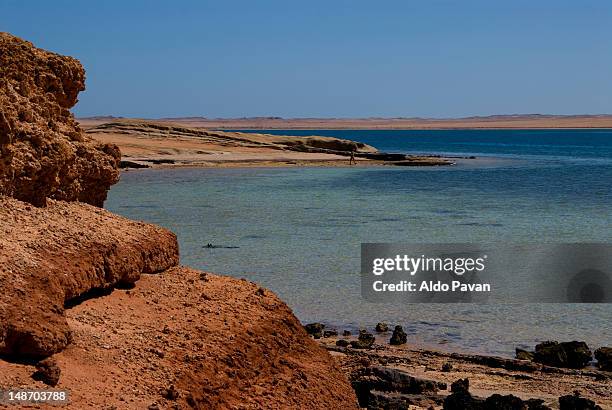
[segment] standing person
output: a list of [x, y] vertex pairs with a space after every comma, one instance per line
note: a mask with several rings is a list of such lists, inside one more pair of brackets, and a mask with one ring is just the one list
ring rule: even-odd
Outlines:
[[349, 165], [356, 165], [355, 155], [355, 151], [356, 150], [352, 149], [350, 154]]

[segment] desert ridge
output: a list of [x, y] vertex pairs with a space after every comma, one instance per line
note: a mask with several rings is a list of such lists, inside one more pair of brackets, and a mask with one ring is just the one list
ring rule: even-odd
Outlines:
[[[242, 130], [249, 129], [256, 130], [277, 129], [281, 130], [302, 129], [310, 130], [323, 129], [342, 129], [383, 130], [387, 129], [400, 130], [471, 129], [569, 129], [612, 128], [612, 114], [590, 115], [558, 115], [536, 114], [513, 114], [505, 115], [478, 116], [459, 118], [292, 118], [270, 117], [232, 118], [183, 117], [171, 118], [149, 119], [156, 122], [180, 124], [186, 127], [231, 130]], [[117, 120], [121, 118], [101, 117], [78, 118], [78, 121], [86, 127]]]

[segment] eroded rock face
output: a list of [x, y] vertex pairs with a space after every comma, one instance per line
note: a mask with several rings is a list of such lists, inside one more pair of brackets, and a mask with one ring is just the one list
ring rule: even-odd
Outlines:
[[84, 89], [85, 74], [82, 66], [76, 59], [52, 53], [35, 47], [30, 43], [6, 33], [0, 33], [0, 195], [7, 195], [38, 206], [44, 206], [47, 198], [71, 201], [80, 201], [101, 207], [110, 186], [118, 181], [119, 149], [113, 145], [100, 145], [94, 142], [82, 132], [69, 110], [76, 104], [78, 93]]
[[50, 201], [46, 208], [36, 208], [14, 199], [0, 196], [0, 306], [0, 354], [19, 358], [32, 357], [45, 357], [60, 351], [71, 342], [71, 333], [64, 316], [64, 306], [89, 294], [136, 282], [142, 273], [157, 273], [178, 264], [178, 247], [175, 235], [161, 227], [128, 220], [87, 204]]

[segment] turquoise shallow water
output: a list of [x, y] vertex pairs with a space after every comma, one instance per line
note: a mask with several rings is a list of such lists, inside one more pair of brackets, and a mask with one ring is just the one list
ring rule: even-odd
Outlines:
[[[429, 146], [431, 152], [471, 153], [486, 159], [462, 162], [451, 168], [335, 168], [143, 170], [127, 172], [111, 191], [106, 207], [117, 213], [163, 225], [179, 235], [182, 263], [196, 268], [251, 279], [273, 290], [284, 299], [303, 322], [321, 321], [342, 327], [372, 326], [381, 320], [404, 325], [413, 343], [439, 346], [446, 349], [512, 355], [516, 346], [530, 346], [544, 339], [581, 339], [595, 346], [612, 344], [612, 305], [397, 305], [365, 303], [360, 296], [360, 243], [370, 242], [610, 242], [612, 221], [612, 134], [579, 131], [575, 134], [561, 134], [558, 140], [545, 133], [518, 136], [502, 132], [474, 137], [477, 142], [471, 145], [466, 134], [429, 132], [425, 135], [402, 131], [342, 131], [388, 151], [419, 152]], [[205, 248], [206, 243], [237, 248]], [[458, 146], [453, 144], [457, 138], [464, 140]], [[485, 149], [478, 145], [485, 138]]]

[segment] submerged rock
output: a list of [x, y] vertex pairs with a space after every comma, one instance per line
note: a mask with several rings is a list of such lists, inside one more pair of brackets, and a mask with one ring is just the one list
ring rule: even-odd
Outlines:
[[534, 361], [548, 366], [577, 369], [585, 367], [592, 359], [592, 353], [586, 343], [576, 341], [559, 343], [554, 341], [549, 341], [537, 345], [535, 349]]

